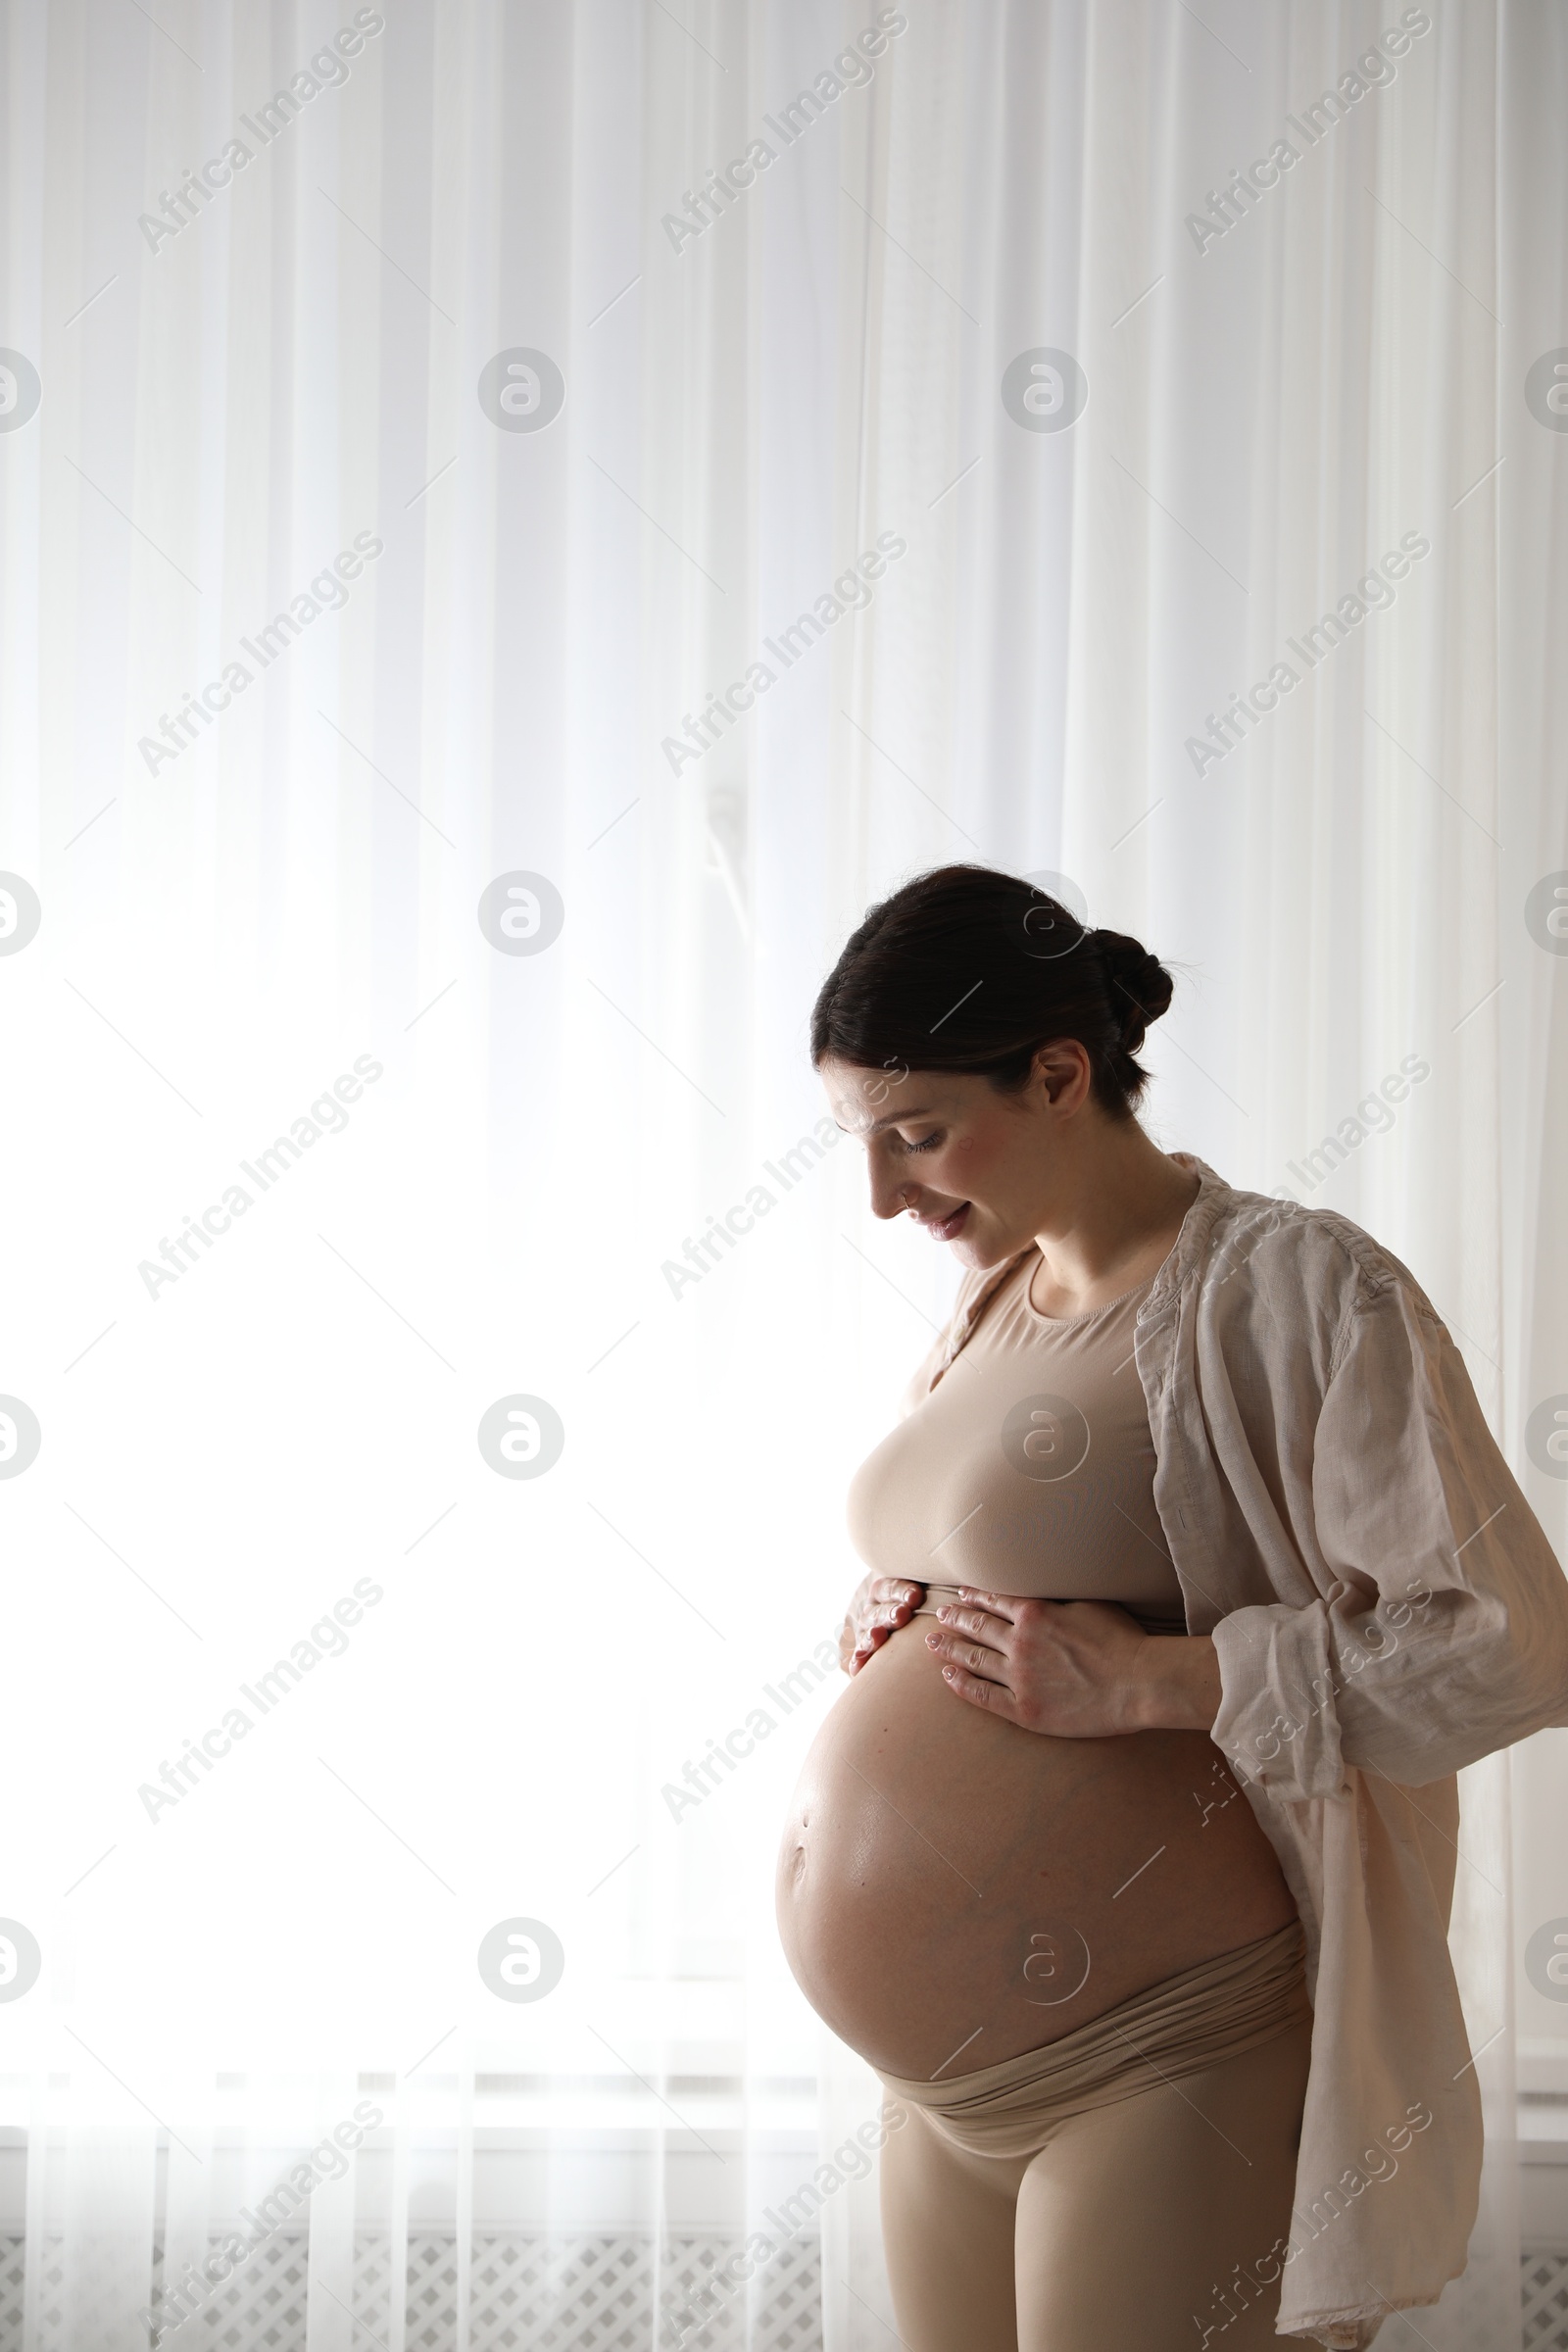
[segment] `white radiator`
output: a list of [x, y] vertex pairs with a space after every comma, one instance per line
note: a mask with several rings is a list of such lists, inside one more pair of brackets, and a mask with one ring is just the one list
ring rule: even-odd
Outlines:
[[[564, 2236], [514, 2230], [477, 2231], [473, 2237], [469, 2352], [674, 2352], [676, 2327], [708, 2273], [739, 2250], [739, 2240], [715, 2235], [678, 2235], [660, 2242], [622, 2232]], [[225, 2285], [216, 2289], [176, 2338], [182, 2352], [306, 2352], [306, 2232], [283, 2228], [268, 2238]], [[735, 2301], [707, 2327], [685, 2335], [685, 2352], [821, 2352], [819, 2239], [803, 2232], [771, 2261], [754, 2307]], [[406, 2352], [451, 2352], [456, 2342], [458, 2271], [453, 2231], [424, 2228], [409, 2232], [406, 2289]], [[145, 2335], [104, 2323], [101, 2341], [82, 2341], [79, 2301], [73, 2342], [65, 2340], [59, 2241], [46, 2242], [40, 2352], [138, 2352]], [[368, 2342], [386, 2336], [391, 2243], [385, 2231], [357, 2231], [352, 2309]], [[22, 2352], [24, 2267], [23, 2239], [0, 2237], [0, 2352]], [[162, 2248], [155, 2247], [152, 2292], [162, 2287]]]
[[[474, 2235], [469, 2343], [473, 2352], [674, 2352], [673, 2315], [683, 2312], [709, 2271], [738, 2251], [739, 2240], [710, 2235], [680, 2235], [661, 2243], [623, 2233], [566, 2236], [500, 2230]], [[194, 2352], [305, 2352], [306, 2253], [304, 2232], [276, 2231], [224, 2288], [218, 2290], [178, 2340]], [[803, 2233], [769, 2265], [763, 2293], [750, 2309], [738, 2302], [685, 2340], [686, 2352], [820, 2352], [820, 2264], [818, 2239]], [[407, 2352], [451, 2352], [456, 2340], [457, 2268], [453, 2233], [423, 2229], [410, 2234], [406, 2293]], [[1522, 2265], [1522, 2343], [1525, 2352], [1568, 2352], [1568, 2249], [1527, 2250]], [[389, 2240], [383, 2232], [360, 2231], [356, 2240], [353, 2314], [375, 2338], [384, 2336], [388, 2310]], [[0, 2352], [21, 2352], [23, 2338], [24, 2241], [16, 2235], [0, 2238]], [[59, 2251], [46, 2245], [42, 2342], [53, 2352], [100, 2352], [99, 2346], [63, 2338]], [[101, 2352], [136, 2352], [131, 2337], [116, 2343], [106, 2332]], [[656, 2307], [662, 2321], [656, 2337], [649, 2325]], [[161, 2261], [155, 2261], [154, 2288], [161, 2284]]]

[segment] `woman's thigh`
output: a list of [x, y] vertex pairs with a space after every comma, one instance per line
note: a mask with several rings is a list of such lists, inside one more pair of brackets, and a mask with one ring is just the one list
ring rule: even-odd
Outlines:
[[1274, 2346], [1279, 2285], [1244, 2287], [1216, 2300], [1238, 2267], [1249, 2273], [1289, 2232], [1311, 2027], [1305, 2021], [1266, 2044], [1200, 2073], [1077, 2118], [1060, 2128], [1025, 2170], [1016, 2207], [1017, 2345], [1029, 2352], [1192, 2352], [1209, 2326], [1226, 2352], [1258, 2352]]
[[880, 2190], [884, 2251], [900, 2334], [908, 2352], [1017, 2352], [1014, 2289], [1015, 2208], [1018, 2186], [1030, 2160], [977, 2157], [955, 2148], [919, 2109], [910, 2107], [905, 2124], [890, 2134], [880, 2154]]

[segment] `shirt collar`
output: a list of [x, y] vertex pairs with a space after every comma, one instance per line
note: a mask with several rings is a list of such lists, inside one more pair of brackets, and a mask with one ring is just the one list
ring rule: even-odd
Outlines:
[[1144, 1314], [1154, 1312], [1178, 1296], [1188, 1276], [1208, 1256], [1214, 1223], [1234, 1189], [1207, 1164], [1194, 1153], [1177, 1150], [1167, 1154], [1173, 1163], [1200, 1176], [1200, 1188], [1185, 1216], [1172, 1249], [1158, 1270], [1144, 1303]]

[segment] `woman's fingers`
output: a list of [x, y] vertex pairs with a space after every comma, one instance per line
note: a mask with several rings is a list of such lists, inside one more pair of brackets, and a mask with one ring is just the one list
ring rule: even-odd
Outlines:
[[906, 1622], [917, 1606], [924, 1589], [903, 1580], [880, 1579], [873, 1582], [867, 1596], [868, 1606], [865, 1621], [868, 1625], [895, 1626]]
[[959, 1604], [978, 1606], [988, 1612], [1012, 1621], [1019, 1604], [1016, 1596], [1000, 1595], [991, 1592], [960, 1586], [958, 1590]]
[[949, 1634], [932, 1633], [927, 1636], [927, 1646], [941, 1659], [956, 1665], [994, 1684], [1005, 1682], [1008, 1662], [1004, 1652], [983, 1643], [960, 1642]]
[[854, 1676], [893, 1632], [909, 1623], [926, 1588], [909, 1580], [868, 1576], [856, 1593], [841, 1642], [841, 1659], [847, 1672]]
[[862, 1663], [888, 1639], [893, 1628], [890, 1624], [872, 1622], [858, 1635], [854, 1655], [857, 1663]]
[[1012, 1693], [1000, 1684], [972, 1675], [959, 1666], [950, 1664], [943, 1667], [944, 1679], [956, 1693], [969, 1702], [1005, 1719], [1011, 1719], [1013, 1715]]
[[957, 1632], [978, 1637], [994, 1647], [1001, 1646], [1011, 1629], [1011, 1621], [978, 1607], [959, 1607], [945, 1603], [936, 1613], [940, 1623]]

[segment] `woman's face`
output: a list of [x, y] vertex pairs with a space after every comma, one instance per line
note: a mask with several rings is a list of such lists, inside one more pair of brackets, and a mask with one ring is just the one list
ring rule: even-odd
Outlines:
[[1090, 1097], [1090, 1061], [1084, 1047], [1067, 1039], [1041, 1050], [1031, 1080], [1017, 1096], [999, 1093], [985, 1076], [864, 1068], [828, 1056], [819, 1067], [836, 1123], [866, 1144], [872, 1211], [885, 1219], [908, 1212], [937, 1240], [950, 1243], [962, 1263], [977, 1270], [995, 1266], [1021, 1249], [1051, 1222], [1051, 1210], [1097, 1108]]

